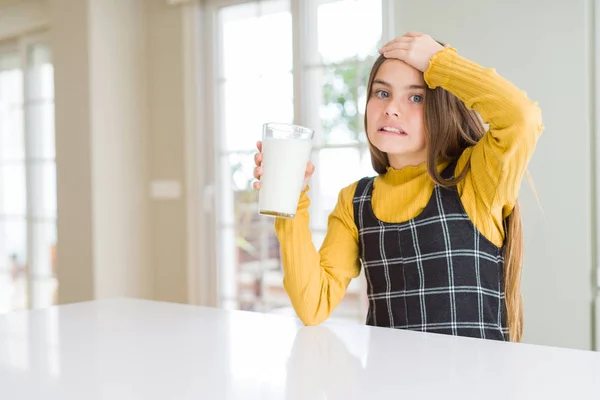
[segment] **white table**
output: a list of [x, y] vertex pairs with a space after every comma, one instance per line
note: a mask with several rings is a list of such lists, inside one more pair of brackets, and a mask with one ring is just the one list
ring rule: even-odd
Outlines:
[[518, 344], [514, 344], [371, 327], [346, 323], [326, 323], [318, 327], [303, 327], [295, 318], [146, 301], [121, 299], [75, 304], [28, 312], [17, 312], [0, 317], [0, 400], [137, 399], [365, 399], [600, 399], [600, 353]]

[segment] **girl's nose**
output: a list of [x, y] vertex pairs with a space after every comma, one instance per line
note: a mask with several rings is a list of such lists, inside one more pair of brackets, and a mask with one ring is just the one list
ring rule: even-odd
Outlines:
[[387, 116], [391, 116], [398, 117], [400, 113], [398, 108], [397, 107], [389, 106], [386, 110], [385, 112]]
[[401, 113], [401, 109], [402, 105], [397, 101], [393, 101], [391, 98], [386, 104], [385, 110], [386, 116], [391, 117], [399, 117]]

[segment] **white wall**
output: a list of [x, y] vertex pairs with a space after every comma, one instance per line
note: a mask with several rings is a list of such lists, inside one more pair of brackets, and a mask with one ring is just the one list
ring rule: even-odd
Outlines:
[[[189, 134], [195, 108], [184, 101], [194, 89], [186, 86], [184, 75], [198, 74], [185, 60], [193, 51], [180, 5], [174, 6], [163, 0], [0, 0], [0, 41], [36, 32], [49, 32], [55, 73], [57, 170], [58, 192], [58, 252], [59, 304], [123, 295], [178, 302], [189, 302], [188, 250], [189, 233], [198, 227], [186, 216], [193, 207], [186, 183], [197, 175], [188, 167]], [[182, 184], [182, 195], [177, 199], [159, 200], [149, 198], [149, 183], [154, 180], [171, 180]]]
[[590, 79], [589, 52], [590, 34], [585, 0], [560, 1], [534, 0], [521, 1], [513, 0], [496, 1], [398, 0], [395, 5], [399, 34], [411, 30], [423, 31], [444, 42], [450, 43], [462, 54], [485, 66], [492, 67], [527, 92], [530, 98], [539, 102], [546, 128], [530, 166], [531, 171], [545, 215], [540, 210], [526, 182], [520, 192], [524, 218], [525, 256], [523, 291], [525, 312], [525, 342], [588, 349], [592, 346], [592, 268], [593, 246], [592, 239], [591, 138]]
[[57, 173], [57, 198], [58, 218], [57, 222], [58, 242], [57, 257], [59, 288], [59, 304], [94, 299], [94, 276], [93, 253], [91, 155], [89, 72], [87, 21], [87, 2], [74, 2], [70, 4], [63, 0], [50, 0], [49, 14], [51, 22], [50, 35], [54, 68], [56, 153]]
[[[118, 295], [124, 295], [178, 302], [188, 302], [187, 229], [191, 221], [187, 221], [186, 157], [184, 99], [185, 89], [183, 80], [184, 64], [182, 13], [179, 6], [170, 6], [163, 0], [50, 0], [56, 88], [59, 219], [59, 298], [61, 303]], [[150, 181], [167, 179], [182, 183], [182, 195], [179, 199], [157, 200], [148, 198]]]
[[[188, 302], [188, 230], [192, 221], [187, 221], [186, 156], [185, 126], [184, 47], [182, 14], [180, 6], [170, 6], [163, 0], [22, 0], [15, 6], [0, 7], [0, 20], [15, 17], [30, 22], [15, 31], [21, 34], [44, 21], [50, 33], [55, 71], [58, 199], [58, 244], [59, 304], [122, 295], [180, 302]], [[182, 197], [170, 200], [149, 199], [149, 183], [155, 179], [176, 181], [182, 184]]]
[[147, 69], [145, 31], [146, 14], [143, 0], [50, 0], [51, 37], [55, 75], [58, 206], [58, 252], [59, 304], [105, 297], [126, 296], [151, 298], [154, 293], [154, 274], [151, 257], [147, 160]]
[[89, 47], [92, 168], [95, 286], [97, 298], [125, 295], [137, 297], [153, 297], [154, 284], [150, 254], [150, 217], [147, 184], [148, 122], [146, 36], [146, 8], [143, 0], [88, 0], [88, 43]]
[[182, 194], [180, 198], [167, 200], [152, 200], [150, 206], [152, 229], [152, 259], [155, 275], [155, 298], [162, 301], [188, 302], [188, 225], [195, 222], [187, 219], [186, 209], [190, 200], [189, 189], [186, 184], [186, 151], [185, 128], [186, 116], [184, 70], [185, 41], [183, 39], [184, 25], [181, 6], [169, 6], [165, 0], [151, 0], [147, 2], [148, 12], [148, 83], [150, 112], [149, 119], [149, 151], [150, 163], [149, 174], [150, 180], [168, 180], [180, 183], [182, 187]]

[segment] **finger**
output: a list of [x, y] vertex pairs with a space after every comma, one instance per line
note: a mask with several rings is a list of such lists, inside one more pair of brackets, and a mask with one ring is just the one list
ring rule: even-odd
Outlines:
[[383, 47], [380, 51], [383, 55], [383, 53], [392, 51], [398, 49], [408, 50], [412, 47], [412, 42], [396, 42], [398, 43], [393, 43], [387, 46]]
[[263, 157], [262, 153], [256, 153], [254, 157], [254, 159], [256, 166], [261, 166], [262, 161]]
[[391, 44], [398, 43], [409, 43], [415, 40], [415, 37], [406, 36], [402, 36], [398, 37], [389, 43]]
[[411, 37], [419, 37], [424, 35], [424, 34], [420, 32], [410, 31], [411, 32], [407, 32], [402, 36]]
[[259, 166], [254, 169], [254, 173], [253, 174], [256, 179], [260, 179], [261, 176], [263, 172], [263, 168]]
[[398, 59], [404, 61], [408, 58], [409, 52], [408, 50], [402, 49], [394, 49], [396, 50], [388, 51], [382, 53], [384, 57], [389, 59], [392, 58]]
[[259, 190], [261, 186], [261, 182], [258, 181], [253, 183], [253, 187], [255, 190]]
[[262, 152], [262, 141], [258, 141], [257, 144], [257, 149], [260, 151], [258, 152]]

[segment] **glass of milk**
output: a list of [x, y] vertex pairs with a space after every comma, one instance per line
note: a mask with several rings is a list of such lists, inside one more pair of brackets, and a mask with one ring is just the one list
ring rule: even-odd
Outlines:
[[263, 125], [262, 150], [262, 161], [263, 173], [261, 177], [261, 187], [259, 193], [259, 213], [264, 215], [290, 219], [294, 218], [297, 208], [304, 178], [312, 147], [313, 130], [301, 126], [283, 123], [267, 123]]

